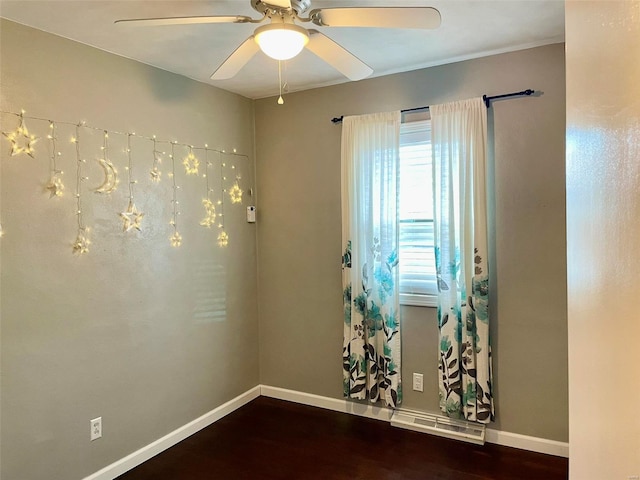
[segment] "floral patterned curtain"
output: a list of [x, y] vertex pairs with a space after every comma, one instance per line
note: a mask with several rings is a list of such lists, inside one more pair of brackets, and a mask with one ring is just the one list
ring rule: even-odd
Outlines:
[[396, 407], [401, 401], [399, 296], [398, 289], [398, 252], [397, 193], [399, 178], [399, 146], [400, 112], [344, 117], [342, 131], [342, 211], [344, 330], [343, 359], [344, 393], [346, 398], [367, 399], [371, 402], [383, 401], [387, 406]]
[[485, 423], [491, 422], [494, 416], [489, 329], [489, 280], [487, 256], [486, 169], [487, 131], [486, 109], [481, 97], [431, 107], [434, 197], [434, 219], [436, 266], [438, 284], [439, 360], [439, 393], [441, 410], [449, 416]]

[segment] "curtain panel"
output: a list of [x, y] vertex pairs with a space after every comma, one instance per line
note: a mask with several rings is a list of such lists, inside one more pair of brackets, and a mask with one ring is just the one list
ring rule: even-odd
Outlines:
[[398, 208], [400, 111], [387, 113], [345, 117], [342, 126], [342, 243], [343, 247], [342, 270], [344, 313], [343, 374], [345, 397], [373, 402], [383, 401], [389, 407], [397, 407], [402, 400], [398, 276]]
[[432, 133], [435, 251], [438, 288], [439, 356], [439, 386], [440, 408], [447, 416], [485, 423], [491, 422], [494, 416], [489, 328], [489, 283], [487, 237], [486, 163], [487, 141], [487, 118], [486, 109], [481, 98], [430, 106]]

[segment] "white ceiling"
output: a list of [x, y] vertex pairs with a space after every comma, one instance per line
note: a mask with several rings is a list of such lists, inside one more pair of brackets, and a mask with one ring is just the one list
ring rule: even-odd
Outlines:
[[[0, 0], [0, 16], [14, 21], [204, 82], [252, 98], [259, 98], [278, 94], [277, 62], [259, 52], [232, 80], [210, 81], [210, 76], [237, 46], [253, 33], [256, 24], [224, 24], [133, 27], [113, 24], [116, 19], [174, 16], [217, 15], [246, 15], [257, 19], [261, 16], [251, 8], [250, 0], [116, 0]], [[372, 77], [564, 41], [564, 0], [507, 0], [495, 1], [473, 0], [345, 0], [339, 1], [313, 0], [311, 8], [346, 6], [430, 6], [438, 9], [443, 17], [440, 28], [430, 31], [315, 27], [350, 51], [374, 69]], [[303, 51], [299, 56], [287, 62], [285, 76], [291, 92], [349, 81], [309, 51]]]

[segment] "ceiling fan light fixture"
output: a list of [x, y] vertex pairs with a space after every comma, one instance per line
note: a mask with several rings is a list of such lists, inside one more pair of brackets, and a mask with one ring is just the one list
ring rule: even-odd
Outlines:
[[288, 60], [299, 54], [308, 42], [309, 38], [306, 29], [292, 23], [272, 23], [258, 28], [257, 28], [254, 35], [255, 41], [263, 52], [270, 57], [276, 60]]

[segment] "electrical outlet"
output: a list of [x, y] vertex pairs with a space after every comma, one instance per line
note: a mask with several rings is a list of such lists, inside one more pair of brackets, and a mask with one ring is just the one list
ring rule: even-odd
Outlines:
[[416, 391], [423, 392], [423, 374], [417, 373], [413, 373], [413, 390]]
[[97, 418], [90, 420], [90, 440], [92, 441], [102, 437], [102, 419], [101, 417], [97, 417]]

